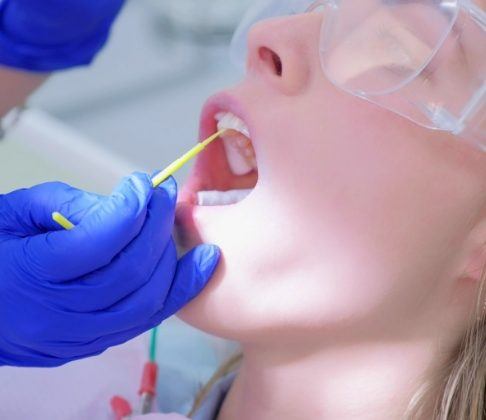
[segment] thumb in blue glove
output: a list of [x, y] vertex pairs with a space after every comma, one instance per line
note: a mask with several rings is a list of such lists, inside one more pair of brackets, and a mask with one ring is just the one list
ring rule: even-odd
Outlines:
[[[59, 183], [46, 184], [0, 196], [0, 363], [27, 366], [56, 366], [72, 360], [97, 354], [109, 347], [124, 342], [153, 327], [176, 312], [201, 291], [215, 270], [220, 254], [216, 247], [205, 245], [198, 247], [178, 261], [174, 243], [171, 237], [177, 191], [175, 181], [171, 179], [152, 191], [150, 177], [142, 174], [136, 174], [124, 180], [111, 196], [105, 197], [83, 192]], [[52, 211], [60, 211], [77, 225], [72, 231], [54, 230], [59, 228], [51, 218]]]

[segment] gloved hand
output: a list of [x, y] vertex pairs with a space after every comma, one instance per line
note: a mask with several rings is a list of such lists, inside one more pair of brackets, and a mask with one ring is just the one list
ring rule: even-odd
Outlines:
[[35, 71], [52, 71], [90, 63], [96, 54], [106, 42], [112, 24], [125, 0], [0, 0], [0, 63], [12, 67]]
[[[177, 187], [172, 177], [153, 191], [148, 175], [135, 174], [123, 181], [110, 197], [86, 193], [61, 183], [50, 183], [0, 196], [0, 365], [35, 366], [57, 366], [76, 359], [98, 354], [111, 346], [122, 343], [157, 325], [166, 318], [172, 315], [200, 292], [212, 275], [219, 260], [220, 252], [216, 246], [203, 245], [196, 248], [178, 261], [175, 246], [170, 236], [173, 227]], [[72, 231], [62, 230], [51, 218], [52, 211], [59, 211], [77, 225]]]

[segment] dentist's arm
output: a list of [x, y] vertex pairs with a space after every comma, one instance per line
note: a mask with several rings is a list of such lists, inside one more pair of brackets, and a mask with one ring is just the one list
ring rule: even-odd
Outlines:
[[76, 66], [90, 64], [97, 53], [104, 45], [109, 35], [112, 24], [123, 5], [123, 0], [4, 0], [0, 5], [0, 61], [3, 65], [15, 68], [38, 72], [48, 72]]
[[23, 104], [28, 95], [42, 83], [50, 72], [90, 64], [107, 41], [111, 27], [125, 0], [2, 0], [0, 4], [0, 117], [14, 107]]
[[36, 74], [12, 69], [4, 67], [0, 67], [0, 118], [8, 113], [13, 108], [23, 105], [26, 101], [29, 95], [43, 83], [46, 79], [47, 75]]

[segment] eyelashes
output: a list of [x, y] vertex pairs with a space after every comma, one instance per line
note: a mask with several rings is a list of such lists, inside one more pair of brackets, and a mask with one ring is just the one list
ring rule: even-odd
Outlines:
[[[392, 74], [401, 78], [406, 78], [410, 76], [415, 70], [409, 67], [403, 65], [397, 64], [391, 64], [384, 67], [387, 71], [392, 72]], [[422, 69], [418, 75], [418, 76], [423, 82], [428, 84], [433, 85], [435, 76], [435, 68], [429, 65]]]

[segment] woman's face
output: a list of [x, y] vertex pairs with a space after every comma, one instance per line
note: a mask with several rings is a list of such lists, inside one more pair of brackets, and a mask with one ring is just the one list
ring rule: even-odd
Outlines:
[[[183, 245], [190, 247], [202, 241], [219, 245], [223, 252], [223, 260], [209, 286], [179, 314], [188, 323], [214, 334], [245, 342], [268, 340], [292, 341], [297, 337], [341, 336], [353, 340], [364, 330], [368, 337], [427, 333], [439, 322], [457, 276], [463, 243], [484, 197], [484, 179], [486, 164], [484, 155], [450, 136], [422, 128], [390, 112], [338, 90], [323, 76], [318, 55], [318, 43], [322, 14], [312, 13], [266, 21], [255, 26], [250, 35], [247, 75], [240, 84], [209, 100], [202, 117], [201, 138], [216, 132], [215, 115], [219, 112], [231, 112], [241, 118], [248, 127], [257, 159], [258, 173], [237, 176], [231, 172], [221, 139], [198, 159], [191, 178], [182, 193], [178, 214], [178, 229]], [[238, 204], [223, 206], [195, 206], [195, 192], [202, 190], [228, 190], [254, 187], [252, 193]]]

